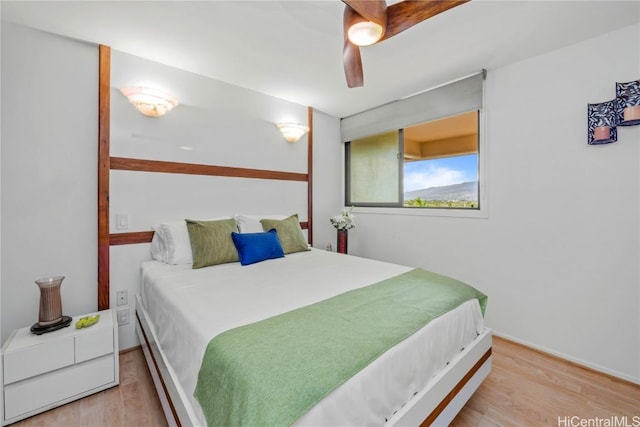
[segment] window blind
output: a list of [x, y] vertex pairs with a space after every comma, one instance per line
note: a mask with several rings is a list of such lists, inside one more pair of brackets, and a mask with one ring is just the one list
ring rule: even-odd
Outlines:
[[486, 75], [486, 69], [479, 73], [418, 94], [413, 96], [388, 103], [342, 119], [341, 124], [341, 138], [343, 142], [413, 125], [465, 112], [482, 108], [483, 102], [483, 82]]

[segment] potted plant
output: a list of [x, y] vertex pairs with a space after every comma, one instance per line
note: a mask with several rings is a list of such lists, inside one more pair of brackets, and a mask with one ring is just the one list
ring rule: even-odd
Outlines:
[[344, 208], [341, 213], [330, 218], [330, 222], [337, 230], [337, 252], [340, 253], [346, 254], [347, 252], [348, 230], [355, 228], [355, 217], [352, 212], [353, 206], [348, 208]]

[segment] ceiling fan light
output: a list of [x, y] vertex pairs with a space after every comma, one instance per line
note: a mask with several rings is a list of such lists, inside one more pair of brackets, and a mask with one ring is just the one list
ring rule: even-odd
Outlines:
[[348, 30], [348, 37], [351, 42], [359, 46], [369, 46], [379, 41], [383, 34], [383, 27], [376, 23], [371, 21], [361, 21], [350, 26]]

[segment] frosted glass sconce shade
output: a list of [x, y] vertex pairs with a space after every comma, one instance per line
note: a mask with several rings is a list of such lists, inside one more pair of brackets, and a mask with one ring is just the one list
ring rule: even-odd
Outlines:
[[618, 103], [615, 98], [614, 100], [596, 104], [588, 104], [588, 144], [592, 145], [612, 143], [617, 141], [617, 109]]
[[616, 96], [619, 104], [618, 109], [618, 122], [620, 126], [640, 125], [640, 80], [624, 83], [616, 83]]
[[299, 123], [278, 123], [277, 126], [280, 131], [284, 137], [288, 142], [296, 142], [305, 134], [310, 130], [308, 126], [303, 125]]
[[149, 117], [159, 117], [164, 115], [178, 105], [178, 101], [173, 97], [159, 90], [155, 89], [137, 86], [121, 87], [121, 92], [125, 95], [131, 104], [142, 114]]

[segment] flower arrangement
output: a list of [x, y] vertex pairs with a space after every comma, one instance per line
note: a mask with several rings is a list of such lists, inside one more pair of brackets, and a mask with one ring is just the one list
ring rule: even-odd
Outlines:
[[347, 230], [355, 228], [355, 215], [352, 214], [353, 207], [343, 209], [341, 213], [330, 218], [331, 224], [338, 230]]

